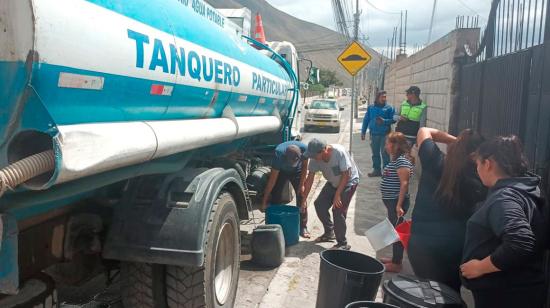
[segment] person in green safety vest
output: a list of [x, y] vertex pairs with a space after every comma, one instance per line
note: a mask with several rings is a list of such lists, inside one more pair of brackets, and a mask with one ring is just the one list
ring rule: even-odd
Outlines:
[[404, 134], [407, 139], [413, 145], [416, 141], [417, 134], [420, 128], [426, 126], [427, 110], [427, 106], [420, 98], [421, 89], [416, 86], [411, 86], [406, 92], [407, 100], [402, 103], [396, 128], [396, 131]]

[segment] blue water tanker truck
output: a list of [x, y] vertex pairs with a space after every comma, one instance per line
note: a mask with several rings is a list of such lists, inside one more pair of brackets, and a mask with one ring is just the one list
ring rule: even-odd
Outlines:
[[293, 138], [292, 127], [299, 97], [299, 60], [291, 43], [275, 44], [285, 50], [284, 55], [251, 39], [239, 36], [235, 25], [202, 0], [1, 0], [0, 8], [0, 307], [29, 304], [40, 307], [57, 305], [57, 285], [78, 285], [103, 272], [120, 271], [122, 303], [127, 307], [233, 307], [235, 300], [239, 271], [240, 245], [240, 222], [250, 218], [255, 201], [262, 191], [274, 145]]

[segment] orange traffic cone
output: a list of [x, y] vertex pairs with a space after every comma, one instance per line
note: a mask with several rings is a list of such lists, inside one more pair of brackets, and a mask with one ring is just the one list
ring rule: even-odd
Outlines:
[[254, 39], [263, 44], [266, 44], [266, 39], [263, 26], [261, 15], [258, 12], [256, 15], [256, 24], [254, 36]]

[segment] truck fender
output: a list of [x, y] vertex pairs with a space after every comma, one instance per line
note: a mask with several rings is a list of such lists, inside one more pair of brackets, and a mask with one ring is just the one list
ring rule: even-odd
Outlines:
[[175, 174], [143, 176], [130, 181], [121, 204], [116, 209], [103, 252], [104, 258], [126, 261], [183, 266], [202, 266], [204, 262], [204, 247], [208, 223], [214, 203], [221, 192], [226, 191], [231, 193], [237, 204], [239, 215], [247, 214], [244, 190], [242, 179], [235, 169], [212, 168], [213, 169], [185, 169]]

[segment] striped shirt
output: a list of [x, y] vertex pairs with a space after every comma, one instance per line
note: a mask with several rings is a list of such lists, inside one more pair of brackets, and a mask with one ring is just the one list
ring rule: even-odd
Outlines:
[[[400, 180], [398, 175], [397, 170], [401, 168], [409, 168], [411, 177], [413, 174], [413, 165], [403, 154], [395, 160], [390, 162], [384, 169], [380, 186], [381, 191], [383, 200], [394, 199], [398, 199], [400, 190]], [[408, 191], [406, 197], [409, 197]]]

